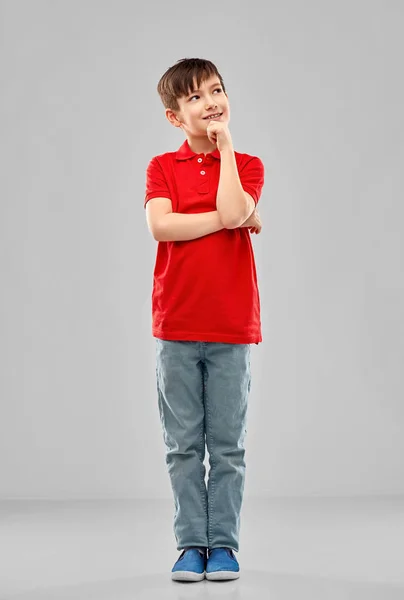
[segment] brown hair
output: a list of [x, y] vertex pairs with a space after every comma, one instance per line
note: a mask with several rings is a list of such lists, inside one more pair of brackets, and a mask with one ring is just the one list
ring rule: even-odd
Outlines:
[[179, 111], [180, 107], [177, 98], [189, 95], [194, 91], [194, 79], [196, 79], [198, 89], [200, 84], [214, 75], [218, 77], [224, 92], [226, 92], [223, 80], [215, 65], [209, 60], [198, 58], [183, 58], [178, 61], [166, 71], [160, 79], [157, 86], [157, 91], [165, 108], [168, 108], [175, 112]]

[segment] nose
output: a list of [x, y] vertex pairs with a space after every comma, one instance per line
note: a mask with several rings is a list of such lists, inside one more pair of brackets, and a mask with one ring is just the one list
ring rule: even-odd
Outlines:
[[217, 105], [216, 101], [213, 99], [208, 103], [206, 105], [206, 110], [207, 110], [211, 107], [216, 107]]

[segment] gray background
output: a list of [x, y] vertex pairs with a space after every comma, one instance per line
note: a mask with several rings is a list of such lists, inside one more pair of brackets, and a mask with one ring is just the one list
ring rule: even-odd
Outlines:
[[172, 498], [157, 407], [154, 343], [151, 331], [152, 276], [157, 245], [148, 231], [144, 209], [145, 169], [152, 156], [177, 149], [185, 139], [182, 131], [169, 125], [155, 87], [162, 73], [180, 58], [196, 56], [213, 60], [224, 79], [231, 107], [230, 129], [235, 150], [261, 157], [267, 174], [259, 206], [263, 229], [253, 240], [261, 295], [263, 343], [252, 347], [252, 381], [246, 442], [247, 471], [245, 496], [404, 494], [403, 321], [403, 120], [404, 90], [402, 74], [404, 2], [397, 1], [296, 2], [144, 3], [79, 1], [1, 1], [1, 313], [0, 498]]

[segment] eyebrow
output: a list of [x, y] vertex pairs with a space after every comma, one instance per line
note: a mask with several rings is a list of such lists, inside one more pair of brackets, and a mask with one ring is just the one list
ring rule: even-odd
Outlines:
[[[220, 82], [216, 82], [210, 86], [210, 90], [211, 89], [216, 86], [221, 86]], [[195, 89], [190, 93], [194, 93], [202, 90], [199, 89]]]

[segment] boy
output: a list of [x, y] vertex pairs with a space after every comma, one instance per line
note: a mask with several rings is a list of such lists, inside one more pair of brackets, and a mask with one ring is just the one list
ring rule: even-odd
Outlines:
[[[249, 232], [261, 233], [261, 222], [255, 209], [264, 183], [264, 168], [260, 158], [234, 151], [228, 125], [230, 114], [228, 98], [222, 78], [214, 64], [206, 59], [181, 59], [161, 77], [157, 87], [169, 123], [184, 130], [186, 139], [177, 152], [169, 152], [153, 157], [147, 166], [145, 203], [148, 227], [158, 243], [152, 297], [152, 332], [156, 340], [156, 373], [159, 412], [166, 446], [166, 458], [175, 504], [174, 529], [178, 550], [183, 550], [172, 570], [172, 579], [192, 581], [224, 579], [239, 578], [239, 565], [234, 553], [239, 551], [240, 513], [245, 480], [244, 439], [246, 432], [247, 401], [251, 383], [250, 362], [250, 344], [261, 342], [260, 304], [253, 250]], [[205, 435], [210, 465], [208, 490], [205, 485]]]

